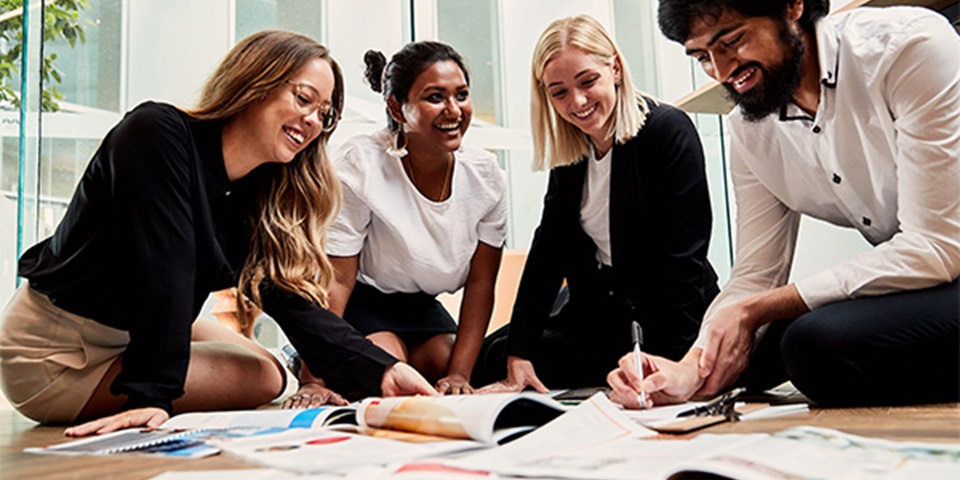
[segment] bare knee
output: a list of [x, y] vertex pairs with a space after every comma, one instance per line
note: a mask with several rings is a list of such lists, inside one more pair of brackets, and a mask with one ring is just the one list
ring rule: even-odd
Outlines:
[[196, 342], [192, 345], [191, 358], [188, 370], [184, 396], [173, 405], [178, 411], [191, 410], [230, 409], [253, 408], [268, 403], [281, 393], [285, 385], [285, 373], [272, 356], [268, 357], [228, 342]]
[[455, 338], [453, 334], [438, 334], [430, 337], [424, 341], [411, 348], [410, 362], [426, 379], [432, 383], [447, 375], [448, 366]]
[[404, 362], [408, 362], [408, 354], [407, 347], [401, 338], [395, 333], [387, 331], [381, 331], [369, 334], [366, 338], [379, 347], [399, 360]]
[[257, 354], [255, 374], [257, 378], [256, 382], [260, 389], [258, 393], [261, 399], [258, 403], [258, 406], [271, 401], [282, 393], [285, 387], [286, 379], [284, 368], [272, 355], [268, 357]]

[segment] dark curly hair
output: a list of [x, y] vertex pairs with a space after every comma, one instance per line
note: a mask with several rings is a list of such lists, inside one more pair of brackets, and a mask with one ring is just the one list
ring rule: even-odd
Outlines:
[[[469, 73], [460, 54], [452, 46], [434, 41], [422, 41], [408, 44], [392, 56], [389, 63], [381, 52], [374, 50], [368, 50], [363, 57], [366, 65], [365, 76], [366, 81], [375, 92], [382, 93], [385, 98], [392, 94], [401, 105], [407, 103], [409, 91], [418, 76], [436, 62], [454, 61], [462, 71], [469, 86]], [[388, 109], [387, 114], [387, 120], [391, 131], [395, 131], [400, 127], [391, 116]]]
[[[658, 22], [661, 32], [669, 39], [682, 44], [687, 40], [691, 22], [696, 19], [717, 19], [726, 9], [746, 17], [762, 17], [781, 18], [785, 16], [788, 6], [797, 0], [660, 0], [658, 11]], [[830, 0], [803, 0], [803, 13], [799, 20], [800, 27], [812, 33], [814, 23], [829, 12]]]

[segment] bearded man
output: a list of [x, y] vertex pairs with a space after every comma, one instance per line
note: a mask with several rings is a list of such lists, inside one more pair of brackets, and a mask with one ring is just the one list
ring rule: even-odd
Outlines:
[[[829, 0], [659, 0], [660, 31], [683, 46], [711, 77], [722, 83], [737, 106], [729, 119], [731, 168], [738, 209], [736, 255], [729, 282], [707, 311], [697, 342], [679, 363], [644, 354], [642, 364], [646, 379], [641, 381], [630, 353], [608, 377], [614, 401], [637, 409], [641, 390], [657, 405], [708, 396], [735, 385], [761, 390], [789, 380], [805, 395], [820, 405], [882, 405], [960, 401], [960, 121], [960, 36], [942, 16], [920, 7], [860, 8], [827, 17]], [[858, 230], [874, 248], [814, 275], [791, 282], [789, 277], [801, 214]]]

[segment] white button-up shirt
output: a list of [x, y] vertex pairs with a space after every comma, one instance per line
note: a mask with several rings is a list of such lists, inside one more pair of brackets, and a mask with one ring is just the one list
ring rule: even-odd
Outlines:
[[[704, 327], [719, 308], [747, 295], [784, 285], [788, 280], [801, 214], [857, 229], [875, 248], [795, 283], [809, 309], [847, 299], [929, 287], [956, 279], [960, 273], [960, 36], [942, 16], [925, 9], [900, 7], [887, 9], [861, 8], [822, 19], [815, 26], [822, 85], [816, 115], [812, 118], [793, 104], [757, 123], [747, 123], [737, 109], [731, 116], [731, 168], [738, 209], [736, 257], [730, 280], [707, 313]], [[702, 335], [696, 346], [705, 344]]]

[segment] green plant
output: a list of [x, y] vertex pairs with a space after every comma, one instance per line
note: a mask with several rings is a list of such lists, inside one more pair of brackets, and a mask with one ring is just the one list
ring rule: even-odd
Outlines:
[[[89, 0], [62, 0], [48, 1], [44, 9], [43, 42], [65, 41], [72, 47], [86, 42], [84, 26], [90, 24], [87, 20], [81, 19], [79, 14], [82, 10], [90, 7]], [[22, 15], [17, 15], [0, 22], [0, 104], [9, 103], [18, 108], [20, 104], [19, 94], [14, 88], [13, 80], [18, 78], [21, 66], [22, 42]], [[44, 112], [58, 112], [60, 108], [58, 102], [65, 97], [56, 87], [62, 80], [61, 72], [55, 67], [56, 53], [45, 54], [42, 60], [41, 76], [44, 87], [42, 93], [41, 107]], [[0, 0], [0, 12], [10, 12], [23, 8], [23, 0]]]

